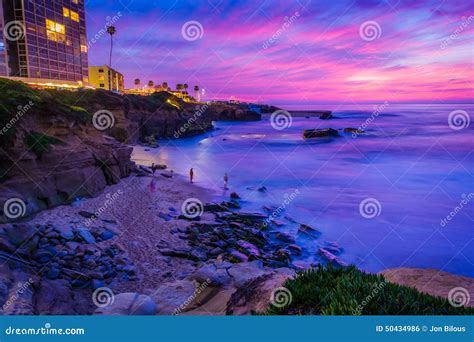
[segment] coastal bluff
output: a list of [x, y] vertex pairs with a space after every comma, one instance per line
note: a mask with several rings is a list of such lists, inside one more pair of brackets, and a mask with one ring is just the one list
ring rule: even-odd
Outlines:
[[[132, 146], [139, 143], [156, 146], [156, 138], [180, 138], [203, 133], [213, 128], [212, 121], [222, 119], [227, 120], [260, 120], [260, 115], [240, 105], [192, 103], [187, 103], [167, 92], [156, 93], [145, 97], [134, 95], [121, 95], [101, 90], [81, 90], [77, 91], [39, 90], [32, 89], [21, 83], [0, 78], [0, 129], [0, 204], [13, 198], [23, 200], [25, 216], [83, 197], [93, 197], [107, 186], [118, 183], [120, 179], [127, 177], [135, 170], [135, 165], [131, 160]], [[3, 211], [0, 220], [6, 221]]]

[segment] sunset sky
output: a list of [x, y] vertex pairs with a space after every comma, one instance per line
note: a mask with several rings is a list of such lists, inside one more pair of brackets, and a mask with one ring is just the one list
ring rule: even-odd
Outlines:
[[[109, 36], [101, 36], [94, 42], [90, 41], [104, 26], [108, 17], [117, 16], [113, 66], [125, 75], [127, 88], [133, 86], [134, 78], [140, 78], [143, 85], [152, 79], [155, 83], [166, 81], [174, 88], [177, 83], [188, 83], [190, 88], [197, 84], [206, 89], [206, 99], [228, 99], [233, 96], [241, 100], [278, 104], [390, 102], [418, 102], [427, 103], [470, 102], [474, 97], [474, 4], [470, 1], [409, 1], [405, 0], [323, 1], [263, 1], [259, 0], [237, 1], [213, 0], [192, 1], [134, 0], [107, 1], [89, 0], [86, 4], [90, 65], [108, 64]], [[201, 39], [186, 40], [181, 29], [187, 21], [197, 21], [203, 28]]]

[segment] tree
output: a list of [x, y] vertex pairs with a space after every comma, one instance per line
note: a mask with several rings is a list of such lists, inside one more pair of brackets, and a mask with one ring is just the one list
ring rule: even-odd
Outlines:
[[176, 90], [179, 92], [181, 92], [183, 88], [183, 85], [181, 84], [177, 84], [176, 86]]
[[116, 28], [113, 26], [108, 26], [107, 29], [107, 33], [110, 35], [111, 39], [110, 53], [109, 62], [109, 67], [112, 68], [112, 60], [113, 42], [113, 35], [117, 34], [116, 33]]
[[149, 88], [153, 88], [154, 84], [154, 82], [150, 80], [149, 82], [148, 80], [148, 86]]
[[183, 86], [183, 88], [185, 91], [186, 92], [187, 92], [188, 86], [188, 85], [186, 82]]
[[138, 89], [139, 86], [141, 82], [140, 79], [136, 78], [138, 79], [135, 79], [134, 83], [137, 89]]
[[167, 88], [168, 90], [168, 86], [169, 87], [167, 82], [163, 82], [162, 84], [162, 88], [166, 90]]

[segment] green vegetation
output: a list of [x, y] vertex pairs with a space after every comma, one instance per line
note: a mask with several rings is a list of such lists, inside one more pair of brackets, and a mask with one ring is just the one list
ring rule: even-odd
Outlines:
[[287, 306], [279, 307], [270, 304], [268, 314], [275, 315], [389, 315], [474, 315], [474, 308], [457, 307], [451, 306], [447, 299], [436, 297], [422, 293], [413, 288], [397, 285], [386, 281], [383, 276], [365, 273], [352, 266], [345, 268], [335, 268], [331, 266], [326, 267], [318, 266], [318, 268], [300, 273], [293, 279], [288, 280], [284, 285], [292, 295], [292, 301]]
[[12, 81], [4, 78], [0, 78], [0, 129], [2, 133], [0, 136], [0, 142], [2, 145], [7, 144], [13, 139], [16, 129], [16, 122], [31, 108], [41, 103], [42, 99], [38, 95], [36, 91], [19, 82]]
[[54, 137], [49, 136], [42, 133], [34, 132], [30, 132], [25, 135], [25, 143], [28, 150], [36, 154], [39, 158], [46, 152], [50, 150], [51, 145], [66, 145], [62, 141]]

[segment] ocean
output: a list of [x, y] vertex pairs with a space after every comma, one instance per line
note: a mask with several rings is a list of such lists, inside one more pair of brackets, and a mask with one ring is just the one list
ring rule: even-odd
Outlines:
[[[215, 130], [199, 136], [183, 139], [160, 140], [160, 148], [147, 151], [142, 147], [135, 147], [133, 158], [139, 163], [163, 163], [176, 172], [185, 175], [193, 168], [197, 185], [211, 189], [217, 201], [229, 198], [229, 193], [235, 191], [241, 197], [242, 210], [271, 214], [277, 218], [277, 225], [271, 228], [294, 235], [297, 244], [303, 247], [303, 254], [296, 259], [303, 265], [320, 262], [318, 248], [334, 242], [342, 248], [340, 259], [371, 272], [397, 267], [432, 268], [458, 274], [474, 277], [474, 124], [469, 125], [469, 113], [474, 113], [474, 105], [399, 105], [382, 103], [377, 105], [297, 107], [287, 108], [294, 110], [333, 110], [334, 119], [326, 120], [306, 114], [289, 117], [284, 116], [277, 124], [266, 114], [260, 122], [215, 122]], [[332, 128], [339, 130], [340, 137], [305, 140], [303, 136], [304, 129]], [[300, 223], [308, 224], [323, 232], [318, 239], [297, 232]], [[362, 134], [341, 131], [349, 127], [365, 130]], [[225, 172], [229, 177], [229, 190], [223, 190]]]

